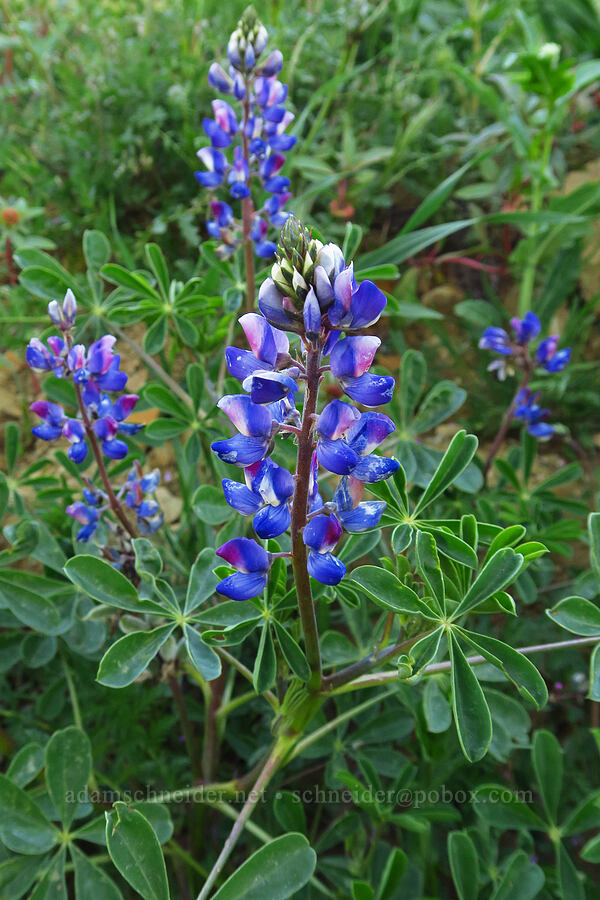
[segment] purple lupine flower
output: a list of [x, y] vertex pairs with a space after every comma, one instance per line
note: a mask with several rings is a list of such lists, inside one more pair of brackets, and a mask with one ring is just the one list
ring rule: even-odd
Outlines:
[[277, 465], [270, 459], [263, 459], [244, 469], [246, 485], [224, 478], [222, 484], [227, 503], [244, 515], [254, 515], [253, 526], [258, 536], [263, 539], [274, 538], [280, 535], [288, 529], [291, 521], [289, 503], [294, 491], [294, 484], [292, 476], [287, 469]]
[[47, 346], [42, 343], [38, 338], [32, 338], [29, 343], [26, 349], [26, 362], [29, 367], [36, 371], [52, 371], [56, 377], [62, 377], [65, 365], [66, 345], [63, 339], [58, 336], [52, 336], [47, 339]]
[[540, 333], [541, 325], [539, 318], [533, 312], [528, 311], [522, 320], [518, 319], [517, 317], [511, 318], [510, 322], [516, 337], [517, 342], [523, 345], [528, 343]]
[[[224, 98], [212, 101], [213, 117], [203, 119], [203, 128], [211, 146], [201, 148], [197, 154], [207, 170], [194, 173], [201, 186], [212, 191], [227, 183], [232, 198], [246, 201], [250, 196], [251, 181], [260, 182], [265, 192], [272, 195], [251, 210], [255, 213], [250, 234], [257, 256], [271, 260], [278, 246], [266, 236], [269, 225], [281, 228], [287, 215], [282, 209], [290, 196], [288, 190], [290, 182], [280, 171], [285, 162], [284, 153], [293, 147], [297, 138], [285, 133], [295, 116], [285, 108], [288, 87], [276, 78], [284, 64], [280, 50], [273, 50], [261, 63], [260, 59], [269, 36], [253, 10], [248, 8], [228, 42], [229, 73], [216, 61], [209, 67], [208, 82], [217, 90], [232, 97], [239, 105], [238, 112]], [[247, 237], [241, 219], [233, 219], [224, 237], [211, 219], [206, 224], [211, 237], [223, 240], [217, 251], [220, 258], [228, 257]], [[233, 157], [228, 159], [226, 152], [233, 145]]]
[[385, 457], [379, 457], [371, 452], [390, 434], [396, 429], [391, 419], [383, 414], [369, 411], [361, 414], [352, 405], [334, 399], [325, 407], [316, 424], [316, 430], [319, 436], [317, 447], [317, 455], [320, 464], [329, 471], [342, 476], [350, 474], [359, 481], [370, 483], [386, 478], [398, 469], [399, 464], [396, 460]]
[[257, 596], [266, 588], [270, 563], [270, 555], [254, 540], [243, 538], [236, 538], [227, 542], [216, 550], [216, 554], [238, 570], [235, 574], [229, 575], [217, 585], [217, 591], [234, 600], [246, 600]]
[[309, 549], [307, 567], [310, 575], [322, 583], [329, 585], [337, 585], [345, 575], [346, 569], [345, 564], [331, 553], [342, 536], [342, 527], [335, 515], [319, 515], [310, 520], [304, 529], [303, 538], [305, 544]]
[[264, 458], [267, 454], [273, 430], [274, 420], [271, 411], [267, 406], [255, 404], [248, 395], [227, 395], [220, 399], [217, 405], [229, 418], [240, 433], [232, 438], [213, 442], [211, 447], [221, 460], [244, 468]]
[[384, 293], [371, 281], [364, 281], [357, 286], [354, 276], [352, 263], [340, 272], [335, 279], [333, 290], [334, 295], [332, 305], [329, 311], [329, 320], [334, 327], [348, 331], [368, 327], [378, 320], [387, 302]]
[[555, 429], [551, 424], [543, 421], [549, 414], [549, 410], [541, 408], [538, 403], [540, 392], [534, 393], [528, 387], [519, 392], [517, 396], [517, 405], [514, 413], [514, 417], [521, 420], [526, 424], [528, 432], [535, 437], [543, 439], [548, 438], [554, 433]]
[[490, 326], [484, 330], [478, 345], [480, 349], [486, 349], [504, 355], [512, 355], [513, 351], [508, 334], [505, 330], [499, 327]]
[[33, 428], [32, 433], [37, 437], [46, 441], [54, 440], [61, 436], [64, 422], [66, 417], [63, 408], [57, 404], [46, 401], [36, 401], [30, 405], [29, 409], [43, 420], [43, 424]]
[[344, 476], [340, 480], [333, 499], [333, 504], [335, 508], [337, 517], [341, 524], [343, 529], [351, 533], [359, 533], [370, 529], [378, 525], [386, 506], [385, 501], [361, 501], [364, 493], [364, 483], [351, 476]]
[[285, 334], [271, 327], [264, 317], [253, 313], [248, 313], [239, 319], [251, 347], [250, 351], [231, 346], [226, 348], [225, 355], [229, 372], [242, 382], [243, 388], [249, 392], [253, 402], [261, 404], [273, 403], [298, 390], [298, 386], [295, 380], [299, 374], [298, 367], [290, 366], [289, 341]]
[[154, 495], [160, 481], [160, 473], [158, 469], [144, 475], [139, 464], [135, 462], [130, 472], [124, 488], [126, 492], [125, 501], [128, 507], [135, 511], [138, 528], [141, 534], [146, 535], [154, 533], [163, 523], [164, 517], [157, 500], [152, 496], [148, 499], [147, 495]]
[[83, 526], [79, 531], [75, 539], [80, 542], [88, 542], [97, 529], [99, 521], [99, 514], [97, 509], [92, 505], [78, 501], [67, 506], [65, 512]]
[[551, 335], [539, 344], [536, 355], [536, 359], [548, 372], [555, 373], [563, 370], [571, 359], [571, 348], [565, 348], [559, 351], [557, 350], [559, 338], [559, 335]]
[[[379, 405], [390, 400], [395, 380], [368, 373], [381, 342], [376, 336], [354, 334], [357, 324], [376, 321], [385, 306], [385, 297], [374, 285], [364, 291], [365, 309], [359, 309], [351, 266], [346, 266], [340, 247], [315, 240], [292, 216], [285, 223], [271, 276], [264, 281], [259, 294], [259, 313], [247, 314], [240, 319], [251, 349], [226, 348], [228, 369], [251, 395], [227, 395], [218, 404], [241, 434], [212, 444], [221, 460], [244, 468], [245, 483], [223, 479], [226, 501], [244, 515], [253, 515], [256, 534], [263, 539], [280, 536], [291, 525], [297, 481], [270, 456], [277, 451], [277, 435], [311, 443], [310, 467], [305, 453], [302, 473], [295, 478], [308, 480], [303, 540], [308, 549], [307, 568], [312, 577], [332, 587], [342, 579], [346, 567], [332, 554], [344, 531], [366, 531], [380, 522], [386, 503], [361, 499], [366, 485], [388, 477], [400, 467], [398, 462], [373, 452], [396, 428], [387, 415], [371, 410], [363, 412], [351, 403], [335, 399], [325, 405], [320, 413], [311, 413], [310, 426], [295, 408], [296, 395], [301, 396], [304, 384], [307, 391], [316, 391], [322, 377], [333, 377], [348, 395], [365, 405]], [[251, 580], [233, 582], [236, 599], [251, 598], [264, 589], [269, 568], [263, 556], [255, 569], [243, 568], [230, 558], [244, 576], [258, 572]], [[319, 465], [329, 472], [341, 476], [331, 501], [325, 503], [319, 492]], [[331, 314], [336, 302], [336, 285], [347, 285], [349, 300], [334, 327]], [[292, 359], [287, 331], [299, 333], [302, 355]], [[320, 365], [329, 355], [330, 365]]]

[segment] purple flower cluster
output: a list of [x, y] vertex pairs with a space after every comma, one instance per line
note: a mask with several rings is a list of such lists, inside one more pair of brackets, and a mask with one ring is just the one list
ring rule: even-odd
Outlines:
[[[138, 400], [137, 394], [124, 394], [113, 401], [107, 394], [124, 390], [128, 376], [120, 370], [120, 356], [112, 351], [117, 338], [107, 334], [87, 348], [81, 344], [73, 344], [71, 336], [77, 309], [74, 295], [68, 290], [61, 308], [56, 301], [51, 301], [47, 310], [53, 322], [63, 331], [63, 336], [54, 335], [48, 338], [45, 344], [37, 338], [31, 338], [26, 350], [26, 363], [36, 372], [53, 374], [57, 377], [71, 379], [80, 395], [84, 414], [93, 429], [105, 456], [111, 459], [122, 459], [127, 455], [128, 446], [118, 435], [132, 435], [142, 427], [126, 422]], [[64, 436], [70, 443], [69, 458], [76, 463], [82, 463], [88, 455], [88, 441], [84, 419], [68, 417], [60, 405], [47, 401], [36, 401], [29, 407], [43, 422], [32, 429], [33, 435], [49, 442]]]
[[[154, 495], [160, 481], [160, 474], [158, 468], [143, 476], [139, 463], [135, 462], [130, 470], [127, 480], [116, 494], [118, 500], [124, 499], [127, 506], [135, 511], [138, 530], [144, 536], [156, 531], [163, 524], [163, 516]], [[66, 513], [83, 526], [77, 534], [77, 541], [88, 542], [98, 528], [103, 514], [110, 509], [109, 498], [105, 492], [95, 487], [89, 479], [85, 479], [87, 486], [83, 491], [84, 501], [77, 501], [67, 507]], [[111, 555], [116, 562], [118, 554], [114, 551]], [[106, 524], [111, 530], [112, 524], [107, 520]]]
[[[533, 312], [528, 311], [522, 320], [515, 317], [509, 320], [514, 334], [512, 338], [504, 329], [497, 327], [489, 327], [485, 329], [479, 342], [479, 347], [499, 354], [499, 358], [494, 360], [488, 367], [488, 371], [495, 371], [501, 381], [506, 378], [509, 358], [528, 373], [537, 364], [550, 373], [556, 373], [562, 371], [570, 361], [571, 348], [558, 349], [559, 335], [551, 335], [541, 341], [533, 355], [528, 345], [537, 338], [541, 330], [540, 320]], [[555, 430], [553, 426], [542, 420], [549, 414], [549, 410], [542, 409], [538, 403], [539, 393], [533, 394], [529, 388], [523, 388], [517, 396], [514, 417], [524, 422], [532, 435], [539, 438], [549, 438]]]
[[[335, 586], [345, 574], [345, 565], [332, 554], [344, 531], [361, 532], [378, 525], [386, 503], [361, 500], [365, 485], [387, 478], [398, 469], [398, 462], [372, 452], [396, 429], [389, 417], [370, 408], [386, 403], [393, 397], [394, 378], [369, 373], [380, 339], [355, 333], [377, 321], [386, 304], [386, 297], [372, 282], [355, 283], [352, 265], [346, 265], [339, 247], [317, 241], [291, 216], [283, 229], [276, 263], [261, 289], [259, 299], [260, 314], [249, 313], [239, 319], [251, 349], [227, 348], [225, 352], [229, 373], [241, 382], [245, 393], [224, 396], [217, 404], [239, 432], [234, 437], [213, 442], [212, 449], [221, 460], [244, 469], [244, 483], [224, 478], [223, 487], [227, 503], [244, 515], [251, 516], [258, 538], [276, 538], [290, 528], [300, 480], [306, 476], [302, 497], [307, 496], [306, 509], [302, 510], [302, 538], [307, 551], [307, 565], [310, 575], [322, 583]], [[217, 590], [233, 599], [244, 600], [259, 595], [266, 585], [272, 556], [254, 540], [235, 538], [218, 549], [216, 553], [238, 571], [221, 581]], [[271, 459], [279, 435], [310, 443], [310, 472], [292, 474]], [[308, 395], [329, 372], [347, 396], [367, 409], [363, 411], [350, 403], [334, 398], [318, 412], [307, 415]], [[319, 469], [340, 477], [331, 500], [325, 503], [319, 492]], [[287, 331], [300, 334], [300, 353], [292, 357]], [[302, 414], [295, 405], [304, 392]]]
[[[129, 376], [120, 370], [120, 356], [113, 351], [117, 338], [106, 334], [88, 347], [74, 343], [72, 334], [77, 312], [77, 304], [72, 291], [68, 290], [61, 305], [54, 299], [48, 306], [49, 317], [63, 334], [50, 336], [45, 343], [36, 338], [31, 339], [26, 350], [26, 363], [36, 372], [53, 374], [58, 378], [71, 380], [79, 405], [79, 417], [68, 416], [60, 405], [46, 400], [37, 400], [29, 408], [42, 422], [31, 430], [35, 436], [46, 441], [53, 441], [63, 437], [70, 443], [68, 457], [79, 465], [88, 457], [91, 443], [105, 481], [105, 490], [97, 489], [88, 478], [83, 492], [84, 500], [71, 504], [65, 511], [82, 525], [77, 537], [81, 541], [88, 541], [95, 533], [103, 512], [122, 501], [135, 512], [138, 530], [141, 534], [153, 533], [162, 523], [162, 516], [154, 496], [159, 480], [158, 470], [144, 476], [136, 461], [125, 484], [114, 492], [104, 468], [100, 466], [100, 450], [108, 459], [123, 460], [130, 450], [121, 436], [134, 435], [142, 426], [127, 421], [138, 401], [138, 394], [121, 394], [117, 397], [110, 397], [125, 388]], [[118, 559], [119, 553], [114, 550], [112, 558]]]
[[[230, 38], [228, 46], [229, 72], [215, 61], [209, 69], [209, 82], [216, 90], [229, 95], [237, 102], [238, 112], [224, 99], [215, 99], [212, 103], [214, 118], [205, 118], [202, 125], [211, 145], [200, 149], [197, 154], [206, 169], [194, 173], [200, 184], [212, 191], [227, 183], [230, 196], [235, 200], [250, 198], [252, 177], [259, 181], [267, 195], [261, 207], [252, 211], [249, 226], [249, 236], [254, 242], [256, 255], [268, 259], [273, 258], [277, 245], [267, 238], [269, 224], [281, 229], [288, 215], [283, 209], [290, 196], [289, 179], [281, 174], [286, 152], [294, 146], [296, 138], [286, 133], [286, 129], [295, 117], [284, 106], [287, 96], [287, 87], [277, 79], [284, 60], [279, 50], [274, 50], [260, 62], [268, 37], [267, 32], [252, 8], [248, 8]], [[232, 208], [226, 202], [216, 199], [210, 202], [212, 217], [206, 224], [209, 235], [222, 242], [218, 252], [221, 257], [228, 257], [245, 238], [241, 222], [235, 218]], [[233, 155], [229, 159], [224, 151], [233, 146]]]

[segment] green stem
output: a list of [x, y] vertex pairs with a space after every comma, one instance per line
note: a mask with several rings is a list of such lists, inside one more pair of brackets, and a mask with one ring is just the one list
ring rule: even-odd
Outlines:
[[390, 660], [431, 632], [422, 632], [383, 650], [378, 653], [374, 653], [355, 663], [323, 679], [323, 691], [330, 691], [334, 690]]
[[[254, 209], [251, 193], [242, 199], [242, 233], [246, 288], [246, 311], [254, 310], [255, 290], [255, 277], [254, 246], [251, 236], [252, 220]], [[247, 165], [250, 165], [249, 143], [247, 133], [247, 126], [250, 115], [251, 80], [247, 74], [245, 80], [245, 93], [243, 103], [242, 144], [243, 157]]]
[[291, 514], [292, 556], [292, 565], [307, 658], [311, 673], [308, 685], [310, 689], [319, 690], [322, 680], [321, 657], [315, 609], [307, 567], [307, 554], [302, 533], [307, 521], [309, 488], [313, 450], [313, 430], [319, 387], [321, 376], [319, 372], [320, 358], [320, 351], [309, 344], [306, 359], [306, 388], [298, 447], [294, 497]]
[[[83, 732], [85, 730], [83, 724], [79, 702], [73, 677], [65, 656], [63, 649], [61, 647], [60, 655], [64, 673], [68, 688], [73, 714], [74, 725]], [[92, 771], [88, 780], [88, 785], [91, 793], [98, 791], [98, 784], [94, 772]]]
[[363, 702], [357, 706], [353, 706], [346, 711], [311, 733], [296, 744], [288, 759], [291, 760], [302, 754], [307, 748], [346, 721], [354, 718], [370, 707], [378, 703], [392, 693], [390, 692], [383, 692], [375, 697]]
[[[360, 689], [379, 686], [384, 684], [396, 682], [398, 678], [397, 671], [374, 673], [365, 675], [343, 685], [332, 692], [336, 695], [346, 693]], [[543, 652], [558, 650], [600, 643], [600, 635], [590, 637], [578, 638], [563, 641], [515, 648], [518, 652], [526, 656]], [[427, 675], [450, 670], [451, 666], [450, 660], [431, 664], [424, 668], [422, 674]], [[479, 655], [467, 657], [467, 662], [471, 665], [478, 665], [488, 662], [484, 657]]]
[[[549, 165], [553, 139], [553, 135], [550, 133], [545, 135], [539, 166], [539, 170], [536, 174], [533, 185], [531, 205], [531, 212], [541, 212], [544, 198], [543, 186], [546, 181], [546, 173]], [[518, 306], [518, 313], [521, 318], [531, 309], [538, 258], [537, 252], [532, 252], [528, 257], [523, 273]], [[539, 231], [539, 223], [533, 223], [529, 236], [531, 240], [536, 237]]]
[[251, 815], [255, 807], [260, 800], [265, 789], [277, 770], [281, 761], [288, 751], [290, 744], [290, 739], [280, 738], [276, 743], [253, 787], [249, 794], [219, 855], [201, 891], [198, 896], [197, 900], [207, 900], [212, 889], [243, 831], [246, 821]]

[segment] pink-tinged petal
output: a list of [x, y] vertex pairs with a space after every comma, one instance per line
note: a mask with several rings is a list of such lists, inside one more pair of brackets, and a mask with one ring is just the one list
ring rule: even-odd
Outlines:
[[102, 441], [111, 440], [115, 437], [118, 432], [118, 422], [111, 416], [106, 416], [103, 418], [99, 419], [94, 422], [94, 430], [96, 434]]
[[122, 421], [128, 418], [138, 401], [139, 397], [135, 394], [128, 395], [123, 395], [113, 404], [113, 414], [117, 421]]
[[67, 360], [69, 368], [73, 371], [80, 369], [85, 366], [86, 349], [84, 345], [80, 344], [73, 346], [68, 355]]
[[381, 343], [380, 338], [373, 336], [357, 336], [353, 337], [347, 337], [336, 343], [331, 352], [330, 362], [332, 374], [338, 377], [358, 377], [364, 374], [372, 364], [375, 354]]
[[64, 341], [61, 337], [57, 336], [50, 336], [47, 340], [48, 344], [56, 356], [60, 356], [63, 352], [65, 345]]
[[350, 446], [361, 456], [371, 453], [390, 434], [395, 431], [395, 424], [389, 417], [382, 413], [370, 411], [362, 414], [361, 418], [349, 429], [346, 438]]
[[353, 263], [340, 272], [335, 279], [334, 286], [335, 301], [334, 308], [339, 318], [350, 310], [352, 295], [356, 289], [356, 285], [353, 272]]
[[319, 515], [309, 521], [304, 529], [303, 538], [305, 545], [319, 553], [327, 553], [334, 549], [341, 537], [343, 532], [341, 525], [335, 515], [328, 516], [324, 515]]
[[271, 430], [272, 418], [270, 411], [263, 406], [255, 403], [246, 395], [226, 395], [218, 401], [217, 405], [228, 417], [241, 434], [247, 437], [269, 437]]
[[354, 423], [360, 419], [360, 412], [352, 405], [336, 399], [325, 406], [318, 419], [316, 429], [319, 434], [332, 440], [336, 440], [342, 437], [345, 433]]
[[275, 331], [263, 316], [255, 313], [249, 313], [242, 316], [239, 320], [252, 351], [259, 360], [263, 361], [273, 367], [277, 358], [277, 348], [273, 332]]
[[113, 354], [112, 349], [116, 341], [116, 337], [109, 335], [105, 335], [90, 346], [87, 357], [87, 365], [91, 373], [99, 375], [104, 374], [110, 366], [113, 360]]
[[30, 405], [29, 409], [42, 419], [52, 425], [58, 425], [64, 420], [64, 412], [61, 406], [47, 401], [36, 401]]
[[227, 542], [216, 550], [216, 555], [223, 559], [239, 571], [244, 573], [265, 572], [269, 570], [269, 554], [256, 541], [245, 538], [236, 538]]

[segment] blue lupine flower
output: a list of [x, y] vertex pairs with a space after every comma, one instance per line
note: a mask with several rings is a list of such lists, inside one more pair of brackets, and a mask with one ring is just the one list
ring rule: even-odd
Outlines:
[[99, 390], [118, 391], [123, 389], [128, 379], [127, 375], [119, 370], [120, 360], [120, 355], [114, 354], [112, 349], [117, 339], [111, 335], [105, 335], [92, 344], [87, 351], [84, 345], [79, 344], [72, 347], [67, 356], [68, 367], [76, 384], [87, 384], [90, 380]]
[[203, 147], [197, 153], [198, 158], [207, 168], [207, 172], [197, 171], [194, 173], [196, 178], [201, 185], [208, 188], [214, 188], [223, 183], [227, 166], [227, 161], [225, 155], [219, 150], [209, 147]]
[[364, 491], [364, 483], [350, 476], [345, 476], [341, 478], [333, 498], [333, 504], [335, 508], [337, 517], [345, 530], [351, 533], [359, 533], [377, 526], [386, 507], [386, 503], [382, 501], [361, 501]]
[[240, 433], [232, 438], [213, 442], [211, 448], [221, 460], [244, 468], [264, 458], [270, 443], [274, 424], [272, 413], [267, 406], [255, 404], [248, 395], [227, 395], [220, 399], [217, 405], [229, 418]]
[[[339, 247], [314, 240], [297, 220], [287, 218], [275, 262], [259, 293], [259, 313], [246, 314], [240, 320], [252, 350], [226, 349], [227, 368], [251, 395], [227, 395], [218, 404], [241, 433], [237, 437], [213, 443], [213, 449], [222, 460], [244, 468], [245, 483], [223, 479], [226, 501], [244, 515], [253, 515], [256, 533], [263, 539], [279, 536], [290, 527], [296, 485], [291, 474], [270, 459], [277, 433], [295, 434], [297, 440], [316, 442], [309, 468], [296, 477], [309, 479], [303, 540], [309, 551], [307, 562], [310, 575], [328, 586], [337, 584], [346, 572], [343, 564], [332, 553], [345, 527], [348, 532], [361, 532], [378, 525], [386, 505], [383, 501], [361, 500], [365, 485], [388, 477], [400, 467], [398, 461], [377, 455], [373, 452], [396, 427], [387, 415], [370, 410], [364, 413], [350, 403], [335, 399], [328, 403], [307, 429], [295, 408], [295, 398], [306, 378], [308, 391], [328, 370], [347, 394], [365, 405], [377, 406], [391, 399], [395, 379], [371, 375], [368, 371], [381, 341], [375, 336], [353, 334], [356, 329], [377, 320], [386, 303], [385, 296], [373, 285], [358, 289]], [[265, 588], [268, 570], [268, 553], [250, 564], [230, 556], [240, 573], [225, 580], [225, 593], [238, 599], [254, 597]], [[325, 503], [319, 492], [318, 465], [341, 477], [331, 501]], [[306, 367], [299, 359], [292, 360], [286, 330], [301, 334], [301, 351], [307, 355]], [[329, 356], [330, 365], [314, 370], [315, 353], [321, 362]], [[338, 314], [332, 316], [340, 326], [334, 327], [331, 314], [338, 303]], [[256, 555], [256, 544], [248, 542]], [[307, 364], [311, 353], [312, 369]]]
[[64, 340], [57, 336], [52, 336], [47, 339], [47, 347], [37, 338], [32, 338], [29, 343], [26, 349], [26, 361], [28, 366], [37, 371], [52, 371], [56, 377], [62, 377], [65, 364], [65, 354], [66, 346]]
[[37, 426], [32, 429], [32, 434], [41, 439], [47, 441], [54, 440], [61, 436], [63, 427], [66, 418], [63, 408], [57, 404], [46, 401], [36, 401], [30, 405], [29, 409], [42, 419], [44, 424]]
[[490, 326], [484, 330], [478, 345], [480, 349], [485, 349], [494, 351], [503, 355], [513, 355], [513, 349], [510, 345], [510, 340], [506, 331], [499, 327]]
[[[284, 107], [288, 87], [276, 78], [284, 61], [279, 49], [272, 51], [261, 64], [260, 59], [268, 37], [266, 30], [252, 10], [247, 10], [229, 40], [228, 55], [231, 66], [228, 73], [217, 61], [209, 67], [208, 82], [219, 92], [233, 96], [240, 104], [238, 115], [229, 102], [216, 98], [212, 103], [214, 118], [203, 119], [203, 128], [211, 146], [202, 148], [196, 153], [207, 169], [194, 174], [200, 185], [212, 191], [227, 182], [232, 198], [244, 200], [250, 197], [250, 182], [255, 175], [270, 196], [261, 207], [251, 210], [253, 214], [251, 234], [257, 256], [266, 259], [273, 258], [277, 245], [266, 237], [268, 226], [282, 227], [286, 217], [283, 207], [289, 198], [289, 179], [279, 173], [286, 159], [284, 153], [296, 144], [297, 137], [285, 133], [295, 116]], [[239, 219], [227, 223], [225, 235], [222, 223], [209, 220], [206, 225], [210, 236], [223, 240], [217, 251], [220, 258], [226, 258], [248, 237]], [[224, 152], [234, 144], [233, 160], [228, 160]]]
[[80, 542], [87, 542], [93, 535], [98, 527], [99, 519], [99, 515], [98, 510], [94, 506], [78, 501], [66, 507], [66, 513], [73, 518], [83, 526], [79, 531], [75, 539]]
[[143, 476], [140, 465], [136, 461], [130, 472], [125, 486], [126, 494], [125, 501], [127, 506], [135, 511], [138, 529], [142, 535], [152, 534], [163, 524], [164, 518], [158, 502], [154, 497], [147, 499], [146, 494], [154, 495], [160, 481], [160, 471], [156, 469]]
[[338, 400], [333, 400], [325, 407], [316, 424], [316, 429], [319, 436], [317, 447], [318, 460], [327, 470], [339, 475], [350, 475], [361, 482], [372, 483], [386, 478], [398, 470], [399, 464], [396, 460], [385, 457], [379, 457], [371, 452], [390, 434], [396, 429], [391, 419], [383, 414], [369, 411], [361, 414], [351, 405]]
[[537, 350], [536, 359], [548, 372], [555, 373], [563, 370], [570, 360], [571, 354], [571, 349], [567, 348], [557, 351], [559, 335], [551, 335], [540, 343]]
[[307, 564], [309, 574], [322, 583], [329, 585], [337, 585], [345, 575], [346, 568], [343, 562], [334, 556], [331, 552], [337, 544], [343, 533], [342, 527], [335, 515], [318, 515], [310, 520], [304, 529], [303, 536], [304, 543], [309, 549]]
[[236, 538], [229, 541], [217, 549], [216, 554], [238, 570], [235, 574], [229, 575], [217, 585], [217, 591], [234, 600], [247, 600], [259, 595], [266, 588], [270, 563], [270, 555], [254, 540], [243, 538]]
[[339, 273], [335, 279], [333, 290], [334, 294], [333, 303], [329, 311], [329, 320], [334, 327], [347, 331], [368, 327], [377, 321], [386, 305], [387, 301], [382, 291], [372, 281], [364, 281], [357, 287], [353, 272], [353, 263]]
[[294, 481], [288, 470], [276, 464], [269, 459], [263, 459], [244, 469], [246, 485], [224, 478], [222, 484], [227, 503], [244, 515], [254, 515], [253, 524], [257, 534], [261, 539], [276, 538], [288, 529], [291, 521], [289, 503], [294, 491]]
[[548, 438], [554, 433], [555, 429], [551, 424], [543, 421], [549, 414], [549, 410], [541, 408], [538, 403], [540, 392], [534, 394], [528, 387], [519, 392], [517, 396], [517, 406], [514, 413], [514, 417], [521, 420], [526, 423], [528, 432], [535, 437], [543, 439]]
[[67, 438], [71, 445], [67, 456], [75, 463], [80, 464], [86, 458], [88, 450], [84, 425], [81, 421], [74, 419], [67, 419], [63, 427], [62, 435]]
[[242, 381], [242, 386], [249, 392], [253, 402], [261, 404], [274, 402], [298, 390], [298, 386], [295, 380], [300, 373], [297, 367], [282, 368], [292, 360], [289, 354], [289, 341], [286, 335], [271, 326], [264, 317], [253, 313], [248, 313], [239, 319], [251, 347], [250, 351], [231, 346], [226, 348], [225, 354], [229, 372], [235, 377]]
[[517, 317], [511, 318], [510, 322], [516, 337], [517, 342], [523, 345], [528, 343], [540, 333], [541, 325], [539, 318], [533, 312], [528, 311], [522, 320], [518, 319]]
[[330, 361], [332, 373], [339, 379], [345, 393], [357, 402], [365, 406], [374, 407], [388, 402], [392, 399], [395, 383], [393, 377], [367, 374], [367, 370], [371, 365], [377, 350], [381, 343], [380, 339], [374, 336], [356, 336], [345, 338], [335, 344], [331, 351]]

